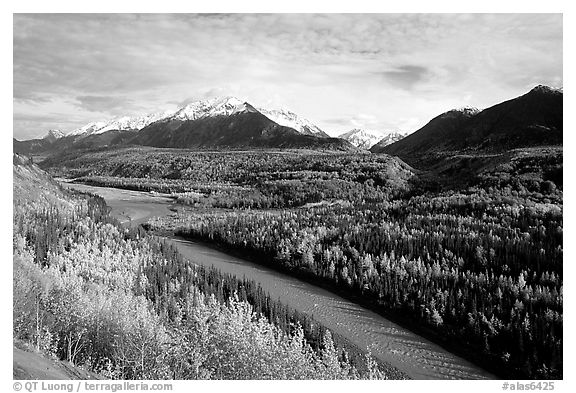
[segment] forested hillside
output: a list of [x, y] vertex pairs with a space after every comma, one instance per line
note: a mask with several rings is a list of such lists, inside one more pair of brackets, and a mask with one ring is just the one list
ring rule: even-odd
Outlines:
[[371, 358], [355, 363], [335, 345], [331, 334], [317, 325], [313, 328], [305, 316], [299, 315], [267, 297], [254, 283], [223, 275], [216, 270], [206, 269], [182, 258], [169, 244], [138, 229], [122, 228], [111, 218], [102, 198], [61, 189], [53, 180], [24, 157], [14, 155], [14, 236], [13, 240], [14, 302], [14, 338], [32, 343], [38, 350], [98, 373], [107, 378], [132, 379], [267, 379], [386, 378]]
[[181, 150], [142, 148], [130, 148], [110, 150], [97, 150], [87, 153], [69, 153], [46, 159], [41, 165], [54, 175], [72, 178], [91, 184], [124, 188], [143, 191], [152, 191], [175, 194], [180, 202], [195, 206], [238, 208], [272, 208], [293, 207], [330, 200], [343, 200], [350, 202], [387, 199], [408, 190], [415, 171], [400, 160], [385, 155], [379, 156], [364, 154], [323, 154], [315, 152], [286, 151], [208, 152]]
[[[456, 157], [435, 172], [416, 171], [398, 159], [385, 155], [356, 155], [249, 152], [214, 153], [183, 151], [172, 155], [163, 150], [123, 150], [63, 156], [61, 163], [49, 160], [43, 164], [53, 172], [98, 185], [171, 193], [175, 201], [195, 208], [182, 210], [175, 216], [153, 220], [150, 228], [216, 243], [278, 269], [321, 284], [392, 317], [502, 375], [523, 378], [562, 378], [563, 308], [563, 194], [561, 146], [510, 150], [497, 156]], [[465, 177], [464, 181], [450, 181], [451, 174]]]

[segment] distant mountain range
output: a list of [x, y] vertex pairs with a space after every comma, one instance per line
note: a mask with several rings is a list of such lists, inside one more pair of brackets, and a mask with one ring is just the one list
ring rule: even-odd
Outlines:
[[439, 158], [457, 154], [494, 153], [521, 147], [562, 144], [563, 116], [563, 90], [539, 85], [526, 94], [483, 110], [467, 107], [452, 110], [437, 116], [420, 129], [409, 135], [397, 133], [381, 134], [374, 131], [355, 129], [341, 135], [337, 138], [332, 138], [312, 123], [287, 110], [272, 110], [259, 108], [233, 97], [225, 97], [194, 102], [184, 106], [176, 111], [169, 111], [134, 117], [124, 116], [105, 122], [92, 122], [65, 135], [60, 130], [50, 130], [44, 138], [25, 141], [14, 140], [14, 151], [21, 154], [52, 153], [65, 150], [130, 145], [176, 148], [218, 149], [225, 148], [286, 148], [349, 151], [368, 149], [374, 153], [385, 153], [397, 156], [412, 165], [423, 167]]
[[423, 167], [443, 157], [459, 154], [497, 153], [523, 147], [554, 145], [561, 145], [563, 141], [563, 90], [540, 85], [524, 95], [501, 103], [481, 111], [474, 108], [464, 108], [443, 113], [432, 120], [423, 127], [399, 141], [387, 146], [373, 146], [370, 150], [375, 153], [385, 153], [397, 156], [411, 165]]
[[292, 148], [352, 151], [357, 148], [345, 141], [337, 138], [332, 138], [312, 123], [287, 110], [275, 110], [257, 109], [250, 104], [233, 97], [222, 97], [209, 100], [204, 100], [191, 103], [177, 110], [132, 117], [124, 116], [105, 122], [92, 122], [58, 138], [48, 140], [38, 139], [23, 141], [14, 140], [14, 152], [26, 154], [44, 152], [54, 152], [63, 150], [126, 145], [139, 145], [161, 147], [214, 149], [221, 148]]
[[396, 142], [407, 135], [396, 132], [392, 132], [386, 134], [376, 131], [360, 129], [357, 128], [337, 136], [340, 138], [346, 140], [356, 147], [363, 149], [368, 150], [377, 144], [383, 146]]

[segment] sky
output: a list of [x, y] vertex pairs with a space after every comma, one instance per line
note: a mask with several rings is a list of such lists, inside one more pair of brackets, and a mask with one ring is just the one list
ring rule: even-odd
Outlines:
[[464, 106], [485, 108], [525, 93], [538, 84], [563, 87], [562, 14], [13, 14], [13, 136], [18, 139], [41, 137], [51, 128], [68, 132], [89, 122], [109, 119], [123, 115], [137, 115], [177, 108], [193, 101], [221, 96], [234, 96], [258, 107], [288, 109], [309, 120], [332, 136], [357, 128], [388, 132], [413, 132], [441, 113]]

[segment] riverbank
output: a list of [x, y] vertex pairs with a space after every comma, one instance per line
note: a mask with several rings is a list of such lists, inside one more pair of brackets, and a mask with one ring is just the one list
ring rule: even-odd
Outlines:
[[499, 365], [499, 359], [487, 359], [482, 354], [478, 353], [479, 349], [471, 347], [464, 347], [454, 344], [448, 336], [441, 335], [429, 328], [420, 324], [417, 320], [405, 315], [391, 312], [383, 308], [382, 303], [360, 296], [356, 293], [325, 278], [316, 276], [309, 272], [298, 270], [290, 270], [281, 265], [268, 262], [268, 259], [256, 253], [241, 249], [228, 247], [222, 243], [218, 243], [195, 237], [188, 237], [163, 231], [157, 233], [163, 236], [173, 236], [182, 240], [199, 242], [204, 246], [271, 269], [280, 273], [291, 276], [315, 286], [320, 287], [372, 311], [412, 332], [429, 340], [439, 345], [446, 350], [470, 361], [494, 375], [491, 379], [518, 379], [525, 378], [524, 375], [508, 373]]

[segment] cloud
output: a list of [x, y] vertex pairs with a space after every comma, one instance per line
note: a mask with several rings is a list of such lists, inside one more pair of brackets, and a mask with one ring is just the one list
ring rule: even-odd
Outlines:
[[324, 123], [330, 124], [332, 126], [336, 126], [339, 128], [344, 128], [348, 130], [355, 128], [374, 130], [380, 129], [381, 123], [377, 116], [369, 114], [361, 113], [355, 114], [351, 113], [345, 116], [325, 119]]
[[35, 103], [47, 103], [51, 101], [52, 97], [48, 95], [42, 95], [29, 91], [14, 91], [13, 96], [14, 101], [22, 102]]
[[183, 107], [193, 102], [197, 101], [201, 99], [199, 96], [190, 96], [192, 97], [188, 97], [182, 100], [172, 100], [168, 102], [171, 104], [173, 104], [177, 106], [178, 108]]
[[324, 119], [324, 123], [331, 124], [329, 125], [346, 126], [350, 126], [351, 124], [351, 119], [348, 117], [340, 117], [338, 118], [332, 118]]
[[[556, 14], [166, 14], [14, 14], [13, 84], [14, 110], [20, 117], [40, 113], [59, 114], [85, 123], [111, 115], [159, 110], [218, 95], [233, 95], [258, 105], [286, 106], [334, 134], [342, 132], [357, 122], [358, 126], [388, 129], [408, 124], [401, 119], [417, 119], [420, 124], [466, 99], [466, 104], [484, 107], [523, 93], [534, 83], [562, 84], [562, 14]], [[28, 132], [17, 123], [14, 128], [15, 134]], [[371, 120], [357, 117], [361, 113], [375, 116]], [[29, 122], [42, 127], [51, 124]]]
[[18, 133], [14, 133], [14, 137], [21, 140], [28, 139], [33, 139], [41, 137], [46, 134], [46, 131], [50, 129], [71, 130], [84, 124], [84, 120], [78, 118], [67, 113], [53, 112], [51, 113], [28, 113], [24, 114], [20, 113], [14, 113], [13, 120], [14, 129], [19, 131]]
[[385, 78], [387, 82], [393, 86], [399, 87], [403, 89], [410, 90], [418, 83], [426, 79], [431, 74], [428, 68], [422, 66], [412, 65], [401, 65], [391, 71], [385, 71], [381, 73]]
[[132, 100], [124, 97], [104, 96], [79, 96], [75, 97], [80, 107], [88, 111], [94, 112], [117, 113], [133, 110], [136, 106], [133, 104]]

